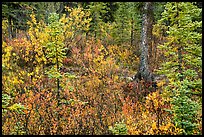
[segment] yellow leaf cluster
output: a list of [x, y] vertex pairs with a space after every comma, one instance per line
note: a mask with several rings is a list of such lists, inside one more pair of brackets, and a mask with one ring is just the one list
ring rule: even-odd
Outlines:
[[159, 128], [156, 126], [156, 122], [153, 122], [152, 127], [150, 131], [150, 134], [155, 135], [159, 135], [157, 134], [162, 135], [178, 135], [182, 133], [181, 131], [183, 130], [176, 127], [175, 126], [175, 125], [170, 122], [169, 122], [166, 124], [160, 125]]

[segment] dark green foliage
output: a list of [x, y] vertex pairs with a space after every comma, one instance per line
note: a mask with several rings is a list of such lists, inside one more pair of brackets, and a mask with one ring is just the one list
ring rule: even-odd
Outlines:
[[[172, 98], [173, 110], [175, 112], [174, 121], [178, 127], [184, 129], [183, 134], [193, 134], [197, 129], [196, 120], [198, 116], [198, 112], [201, 108], [200, 100], [195, 100], [194, 92], [201, 92], [202, 86], [201, 79], [202, 78], [198, 76], [202, 73], [201, 70], [202, 64], [201, 60], [202, 58], [201, 51], [202, 47], [200, 41], [202, 37], [201, 33], [197, 32], [197, 28], [201, 27], [202, 21], [197, 20], [200, 16], [201, 10], [191, 3], [189, 2], [182, 2], [178, 3], [168, 3], [165, 5], [165, 9], [162, 15], [162, 19], [158, 22], [164, 25], [166, 20], [171, 21], [168, 27], [170, 31], [167, 31], [168, 36], [166, 37], [170, 40], [159, 47], [165, 51], [165, 56], [168, 57], [164, 64], [163, 62], [161, 73], [166, 74], [169, 79], [170, 79], [170, 83], [167, 89], [171, 94]], [[196, 84], [199, 88], [195, 88], [195, 82]]]

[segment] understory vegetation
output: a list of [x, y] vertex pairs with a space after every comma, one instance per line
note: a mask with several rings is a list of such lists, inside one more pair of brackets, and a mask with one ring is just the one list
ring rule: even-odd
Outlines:
[[2, 2], [2, 135], [85, 135], [100, 135], [104, 134], [113, 135], [202, 135], [202, 14], [202, 6], [195, 2], [163, 2], [159, 3], [153, 2], [152, 14], [148, 16], [152, 26], [147, 26], [149, 40], [147, 45], [149, 70], [158, 78], [154, 81], [148, 82], [143, 79], [137, 80], [134, 76], [139, 70], [142, 52], [141, 47], [142, 19], [144, 2], [90, 2], [86, 3], [78, 2], [44, 2], [40, 3], [18, 2]]

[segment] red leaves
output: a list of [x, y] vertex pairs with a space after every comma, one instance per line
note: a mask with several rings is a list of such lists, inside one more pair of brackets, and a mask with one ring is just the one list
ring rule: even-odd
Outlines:
[[[26, 74], [20, 87], [25, 87], [25, 94], [19, 95], [16, 98], [15, 102], [20, 102], [28, 108], [24, 111], [25, 115], [13, 114], [4, 127], [9, 127], [9, 129], [13, 130], [15, 126], [13, 123], [21, 122], [23, 126], [27, 124], [27, 134], [109, 134], [108, 130], [108, 126], [113, 125], [124, 120], [132, 120], [132, 123], [137, 123], [138, 121], [144, 124], [146, 119], [149, 121], [157, 119], [154, 117], [148, 117], [148, 113], [142, 122], [140, 119], [146, 112], [147, 108], [152, 108], [145, 104], [144, 103], [144, 96], [148, 95], [150, 91], [149, 89], [152, 83], [145, 83], [142, 81], [138, 83], [132, 82], [125, 84], [126, 80], [122, 79], [121, 76], [127, 76], [131, 75], [129, 69], [125, 69], [124, 66], [130, 66], [135, 63], [129, 59], [136, 60], [131, 47], [121, 47], [110, 45], [103, 46], [100, 41], [96, 42], [94, 39], [87, 41], [82, 41], [80, 37], [73, 40], [80, 41], [80, 42], [71, 47], [70, 53], [67, 57], [63, 59], [63, 65], [60, 70], [62, 72], [68, 72], [72, 71], [78, 78], [69, 79], [63, 75], [60, 79], [60, 98], [57, 97], [56, 84], [56, 78], [48, 78], [45, 73], [51, 65], [45, 61], [43, 65], [34, 58], [39, 54], [37, 53], [34, 57], [34, 51], [31, 50], [26, 53], [26, 47], [22, 40], [15, 40], [13, 44], [22, 44], [22, 46], [16, 45], [14, 50], [16, 51], [23, 60], [26, 56], [32, 65], [36, 60], [38, 69], [38, 73], [36, 73], [34, 64], [29, 69], [29, 73], [32, 73], [33, 79], [31, 80]], [[134, 128], [142, 130], [150, 126], [149, 124], [145, 127], [141, 126]], [[27, 66], [26, 61], [22, 66]], [[24, 70], [25, 74], [28, 70]], [[60, 103], [58, 106], [58, 99]], [[141, 132], [136, 133], [140, 134]]]
[[73, 62], [74, 61], [70, 58], [64, 58], [63, 63], [65, 65], [71, 65]]
[[125, 94], [125, 97], [129, 96], [135, 99], [136, 100], [140, 99], [138, 100], [140, 100], [144, 97], [148, 95], [150, 93], [154, 91], [155, 91], [152, 87], [152, 83], [150, 82], [139, 81], [141, 82], [132, 81], [134, 82], [130, 82], [122, 86], [124, 94]]

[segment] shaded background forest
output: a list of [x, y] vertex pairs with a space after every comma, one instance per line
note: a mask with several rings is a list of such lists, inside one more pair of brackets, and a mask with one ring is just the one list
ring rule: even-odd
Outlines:
[[[167, 135], [182, 134], [189, 135], [193, 134], [202, 135], [202, 130], [202, 10], [202, 2], [149, 2], [149, 8], [145, 11], [144, 9], [146, 2], [24, 2], [2, 2], [2, 134], [16, 135], [47, 134], [116, 134], [131, 135], [160, 134]], [[142, 31], [144, 27], [143, 14], [147, 15], [148, 24], [147, 29], [147, 39], [148, 65], [149, 71], [157, 76], [156, 85], [147, 82], [142, 79], [136, 80], [135, 76], [140, 69], [142, 51], [141, 46]]]

